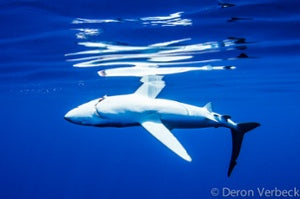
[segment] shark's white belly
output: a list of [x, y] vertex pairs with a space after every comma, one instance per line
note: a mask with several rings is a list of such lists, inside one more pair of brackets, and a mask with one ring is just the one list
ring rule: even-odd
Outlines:
[[173, 128], [196, 128], [209, 126], [213, 125], [211, 121], [205, 115], [209, 113], [206, 109], [177, 102], [177, 101], [161, 99], [152, 99], [147, 97], [136, 95], [123, 95], [121, 96], [108, 97], [96, 105], [98, 114], [102, 117], [106, 119], [113, 120], [114, 122], [131, 125], [135, 123], [139, 123], [144, 120], [154, 115], [158, 116], [165, 124]]

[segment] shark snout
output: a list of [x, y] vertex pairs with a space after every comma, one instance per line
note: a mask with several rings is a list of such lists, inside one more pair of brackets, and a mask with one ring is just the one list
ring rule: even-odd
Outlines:
[[67, 112], [64, 116], [64, 119], [70, 122], [72, 121], [72, 114], [70, 112], [72, 111]]
[[69, 116], [68, 118], [65, 114], [64, 118], [65, 120], [70, 121]]
[[92, 101], [85, 104], [79, 106], [71, 110], [64, 115], [64, 119], [72, 123], [78, 124], [81, 125], [97, 125], [103, 122], [103, 120], [97, 116], [95, 106], [95, 101]]
[[70, 122], [73, 122], [73, 124], [78, 116], [77, 109], [75, 109], [77, 108], [73, 109], [68, 112], [64, 115], [64, 119]]

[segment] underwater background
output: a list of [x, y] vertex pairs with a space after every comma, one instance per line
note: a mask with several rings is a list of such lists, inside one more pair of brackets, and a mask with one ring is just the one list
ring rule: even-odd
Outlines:
[[[98, 1], [86, 0], [69, 1], [65, 0], [26, 0], [22, 1], [0, 0], [0, 111], [0, 199], [16, 198], [45, 199], [62, 198], [66, 199], [135, 198], [170, 198], [174, 199], [191, 198], [223, 198], [211, 194], [212, 187], [221, 190], [225, 187], [238, 190], [248, 190], [260, 188], [300, 189], [300, 139], [299, 122], [300, 80], [300, 2], [295, 0], [262, 0], [242, 1], [232, 0], [225, 3], [211, 0], [166, 1], [152, 0], [139, 1], [135, 0], [102, 0]], [[182, 160], [140, 127], [120, 128], [99, 128], [75, 125], [64, 120], [65, 113], [77, 106], [91, 100], [107, 95], [125, 94], [134, 92], [141, 84], [138, 77], [99, 77], [97, 71], [123, 65], [124, 59], [117, 63], [99, 60], [93, 56], [103, 55], [107, 57], [118, 55], [127, 47], [131, 49], [127, 54], [133, 55], [125, 61], [144, 63], [155, 63], [159, 61], [142, 55], [159, 53], [164, 48], [148, 48], [154, 45], [177, 40], [184, 40], [169, 47], [181, 49], [182, 60], [159, 60], [166, 68], [179, 63], [180, 67], [211, 65], [234, 65], [236, 70], [204, 71], [195, 71], [164, 76], [166, 86], [159, 97], [200, 106], [212, 101], [214, 111], [223, 114], [230, 114], [235, 122], [255, 121], [261, 123], [260, 127], [246, 134], [237, 164], [230, 178], [226, 176], [231, 152], [231, 136], [229, 130], [224, 128], [194, 129], [176, 129], [172, 131], [194, 159], [191, 163]], [[135, 46], [142, 47], [143, 51], [135, 50]], [[251, 198], [260, 198], [257, 194]]]

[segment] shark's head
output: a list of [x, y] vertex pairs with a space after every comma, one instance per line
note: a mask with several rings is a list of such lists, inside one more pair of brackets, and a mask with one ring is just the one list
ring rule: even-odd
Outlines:
[[108, 122], [105, 119], [101, 118], [96, 109], [97, 104], [103, 100], [103, 98], [99, 98], [86, 103], [79, 106], [73, 109], [66, 113], [64, 117], [66, 120], [76, 124], [91, 126], [99, 126], [104, 125]]

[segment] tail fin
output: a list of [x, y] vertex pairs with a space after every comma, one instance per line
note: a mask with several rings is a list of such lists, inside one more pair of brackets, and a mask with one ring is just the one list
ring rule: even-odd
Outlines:
[[237, 159], [240, 152], [241, 147], [244, 135], [244, 134], [253, 129], [259, 126], [260, 126], [260, 124], [255, 122], [250, 122], [248, 123], [241, 123], [237, 124], [237, 128], [235, 129], [231, 129], [232, 139], [232, 150], [231, 159], [227, 175], [230, 177], [231, 173], [234, 168], [236, 164], [236, 159]]

